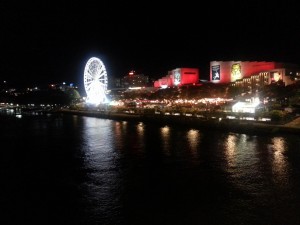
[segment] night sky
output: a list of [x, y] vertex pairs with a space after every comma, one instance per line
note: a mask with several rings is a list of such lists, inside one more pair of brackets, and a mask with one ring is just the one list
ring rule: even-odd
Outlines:
[[1, 80], [31, 85], [36, 85], [48, 83], [72, 82], [83, 86], [83, 73], [85, 64], [91, 56], [99, 57], [104, 63], [108, 73], [108, 77], [121, 77], [127, 74], [131, 69], [155, 79], [166, 75], [169, 70], [181, 67], [195, 67], [200, 69], [200, 77], [208, 80], [209, 62], [215, 60], [236, 60], [275, 61], [295, 63], [300, 65], [300, 15], [296, 1], [291, 2], [287, 1], [278, 2], [272, 1], [228, 1], [221, 3], [217, 1], [206, 2], [202, 1], [175, 1], [179, 3], [156, 1], [75, 1], [10, 1], [0, 1], [0, 23], [1, 35], [0, 46], [1, 64], [0, 68]]

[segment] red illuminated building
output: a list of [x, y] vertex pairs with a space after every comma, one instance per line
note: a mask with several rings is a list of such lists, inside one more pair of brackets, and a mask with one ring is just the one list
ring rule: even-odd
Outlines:
[[[285, 85], [289, 85], [295, 82], [300, 77], [299, 66], [294, 64], [278, 62], [256, 61], [210, 61], [210, 82], [217, 84], [230, 84], [236, 86], [242, 87], [245, 89], [257, 90], [262, 87], [269, 84], [280, 81]], [[168, 72], [168, 74], [154, 82], [154, 87], [159, 88], [164, 88], [177, 86], [179, 87], [185, 85], [199, 85], [199, 70], [196, 68], [178, 68]]]
[[197, 68], [179, 68], [169, 71], [167, 76], [163, 77], [158, 80], [154, 82], [154, 87], [160, 88], [164, 88], [176, 86], [180, 86], [184, 85], [195, 84], [199, 83], [199, 69]]
[[290, 76], [290, 71], [293, 71], [296, 66], [291, 64], [274, 62], [258, 61], [211, 61], [210, 64], [210, 81], [214, 83], [227, 83], [240, 81], [244, 79], [259, 75], [264, 75], [266, 83], [271, 83], [272, 81], [276, 81], [280, 80], [284, 81], [288, 86], [289, 82]]

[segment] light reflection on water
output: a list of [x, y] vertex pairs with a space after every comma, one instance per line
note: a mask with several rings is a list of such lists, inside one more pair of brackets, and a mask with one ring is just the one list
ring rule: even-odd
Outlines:
[[289, 169], [289, 165], [285, 155], [288, 149], [286, 148], [288, 147], [285, 142], [286, 142], [284, 138], [280, 137], [275, 137], [271, 139], [272, 143], [268, 145], [268, 150], [270, 151], [272, 159], [272, 170], [274, 174], [274, 178], [275, 182], [279, 185], [283, 185], [287, 184], [289, 177], [288, 171]]
[[[196, 187], [200, 185], [196, 180], [203, 180], [201, 173], [212, 173], [205, 176], [219, 177], [226, 182], [220, 184], [220, 188], [229, 189], [230, 200], [226, 196], [218, 197], [229, 203], [222, 203], [219, 207], [223, 208], [224, 213], [238, 213], [237, 218], [228, 221], [242, 222], [244, 217], [250, 213], [251, 217], [247, 220], [253, 222], [258, 221], [256, 215], [264, 212], [258, 205], [268, 206], [277, 212], [276, 202], [267, 200], [275, 194], [274, 190], [280, 190], [283, 186], [285, 191], [291, 189], [293, 184], [289, 184], [288, 163], [284, 153], [288, 150], [284, 137], [265, 137], [271, 142], [266, 144], [264, 138], [244, 134], [228, 133], [218, 133], [218, 139], [214, 138], [215, 134], [208, 134], [200, 130], [192, 129], [177, 129], [169, 126], [157, 127], [157, 131], [148, 124], [85, 118], [84, 122], [85, 158], [87, 167], [91, 169], [89, 188], [90, 198], [97, 202], [96, 210], [112, 212], [122, 218], [127, 218], [135, 222], [134, 216], [127, 212], [128, 208], [137, 212], [135, 216], [143, 218], [141, 209], [148, 210], [153, 203], [146, 195], [153, 191], [147, 187], [151, 182], [159, 197], [164, 192], [166, 199], [176, 197], [165, 193], [164, 188], [169, 185], [166, 180], [175, 182], [172, 177], [177, 174], [177, 185], [181, 185], [181, 180], [185, 180], [187, 186], [192, 185]], [[200, 191], [208, 191], [217, 196], [211, 196], [211, 203], [204, 201], [206, 210], [217, 207], [213, 202], [219, 194], [215, 187], [207, 190], [202, 187]], [[208, 219], [202, 213], [198, 214], [191, 213], [191, 220]], [[154, 197], [161, 204], [171, 207], [172, 201], [169, 203], [162, 199]], [[158, 207], [153, 216], [158, 217], [163, 215]], [[135, 196], [139, 196], [145, 200], [142, 206]], [[206, 170], [205, 164], [214, 168], [211, 172]], [[125, 184], [132, 182], [133, 191]], [[285, 205], [284, 198], [280, 198], [279, 203]], [[158, 179], [162, 190], [157, 189]], [[210, 166], [206, 160], [212, 160]], [[194, 200], [201, 201], [197, 196]], [[220, 212], [219, 217], [225, 216]], [[284, 206], [279, 206], [281, 211]], [[179, 192], [184, 191], [179, 188]], [[126, 190], [126, 194], [121, 192]], [[189, 171], [191, 168], [194, 172]]]
[[166, 155], [170, 155], [170, 145], [171, 147], [170, 138], [170, 127], [168, 126], [163, 126], [165, 127], [161, 127], [160, 130], [161, 137], [162, 143], [162, 147], [163, 151]]
[[237, 136], [233, 134], [229, 134], [227, 138], [227, 140], [225, 140], [225, 152], [229, 168], [230, 167], [235, 167], [236, 165], [236, 160], [237, 148], [236, 144], [237, 140]]
[[138, 147], [137, 146], [137, 151], [141, 151], [143, 152], [145, 148], [145, 140], [144, 142], [145, 138], [144, 136], [145, 134], [145, 130], [146, 128], [144, 123], [140, 122], [137, 124], [136, 125], [136, 144]]
[[224, 142], [225, 148], [225, 154], [228, 165], [228, 171], [231, 172], [234, 177], [242, 177], [247, 176], [248, 173], [254, 173], [256, 168], [258, 168], [254, 166], [258, 164], [258, 158], [255, 153], [256, 145], [256, 138], [253, 136], [250, 142], [246, 134], [229, 134]]
[[[71, 221], [75, 224], [222, 224], [283, 224], [288, 225], [299, 224], [300, 218], [298, 211], [300, 207], [300, 153], [299, 149], [300, 139], [297, 135], [260, 136], [195, 129], [172, 126], [162, 126], [146, 123], [107, 120], [87, 117], [63, 116], [51, 120], [19, 118], [10, 122], [1, 121], [1, 143], [10, 142], [10, 152], [2, 151], [1, 163], [5, 177], [11, 182], [6, 182], [6, 190], [17, 190], [10, 179], [17, 176], [23, 179], [19, 182], [25, 187], [23, 193], [16, 196], [24, 196], [30, 188], [35, 188], [30, 195], [42, 195], [43, 191], [51, 193], [55, 200], [48, 199], [53, 205], [57, 202], [63, 206], [60, 215], [63, 221]], [[12, 192], [0, 196], [7, 204], [16, 193]], [[48, 204], [36, 197], [36, 201], [42, 209], [48, 208]], [[14, 168], [10, 175], [7, 168]], [[14, 143], [10, 140], [23, 140]], [[5, 195], [10, 197], [5, 200]], [[34, 175], [28, 176], [34, 171]], [[40, 212], [40, 218], [44, 215]]]
[[261, 168], [260, 165], [259, 158], [256, 151], [257, 149], [257, 141], [256, 137], [250, 137], [244, 134], [237, 134], [229, 133], [223, 142], [224, 144], [224, 150], [226, 163], [226, 167], [223, 168], [228, 175], [229, 175], [228, 180], [238, 191], [246, 195], [256, 195], [260, 190], [262, 186]]
[[95, 118], [91, 118], [83, 117], [83, 142], [82, 147], [85, 154], [85, 169], [90, 172], [86, 175], [90, 177], [84, 186], [88, 191], [86, 197], [93, 207], [90, 209], [95, 216], [96, 220], [99, 216], [108, 220], [109, 216], [116, 217], [120, 216], [120, 208], [121, 206], [119, 200], [120, 199], [119, 192], [121, 187], [119, 170], [118, 165], [118, 154], [115, 150], [114, 141], [119, 137], [114, 134], [114, 128], [118, 127], [118, 124], [110, 120], [103, 120]]
[[197, 157], [198, 149], [199, 144], [201, 140], [200, 139], [200, 132], [199, 130], [191, 129], [187, 131], [187, 137], [191, 153], [192, 153], [193, 157]]

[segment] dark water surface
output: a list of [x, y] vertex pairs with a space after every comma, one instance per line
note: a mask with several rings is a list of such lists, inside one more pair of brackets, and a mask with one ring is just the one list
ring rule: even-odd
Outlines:
[[159, 224], [182, 225], [197, 224], [235, 225], [239, 224], [248, 225], [291, 225], [300, 224], [300, 137], [296, 135], [284, 135], [276, 136], [270, 135], [258, 136], [209, 130], [198, 130], [172, 126], [162, 126], [140, 123], [108, 120], [96, 118], [66, 115], [62, 116], [32, 116], [19, 118], [0, 116], [0, 134], [1, 148], [0, 153], [1, 183], [0, 202], [1, 208], [0, 225], [17, 224], [77, 224], [88, 225], [92, 224], [111, 225], [154, 225]]

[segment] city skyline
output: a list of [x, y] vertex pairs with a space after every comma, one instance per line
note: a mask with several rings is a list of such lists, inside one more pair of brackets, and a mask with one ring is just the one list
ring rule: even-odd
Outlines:
[[293, 4], [288, 5], [287, 2], [269, 4], [265, 2], [253, 1], [247, 5], [237, 1], [215, 4], [196, 5], [195, 3], [171, 4], [164, 7], [153, 2], [145, 5], [130, 2], [114, 4], [108, 1], [95, 2], [91, 1], [68, 4], [59, 2], [50, 4], [36, 3], [14, 3], [9, 1], [1, 3], [3, 10], [1, 25], [4, 39], [2, 43], [1, 60], [2, 64], [0, 71], [2, 79], [23, 83], [31, 83], [72, 82], [82, 85], [84, 66], [88, 59], [94, 56], [100, 58], [106, 66], [109, 78], [125, 76], [132, 69], [155, 79], [167, 74], [169, 70], [182, 67], [199, 68], [201, 78], [208, 78], [209, 66], [210, 61], [246, 60], [290, 62], [300, 64], [299, 46], [300, 34], [299, 29], [300, 19]]

